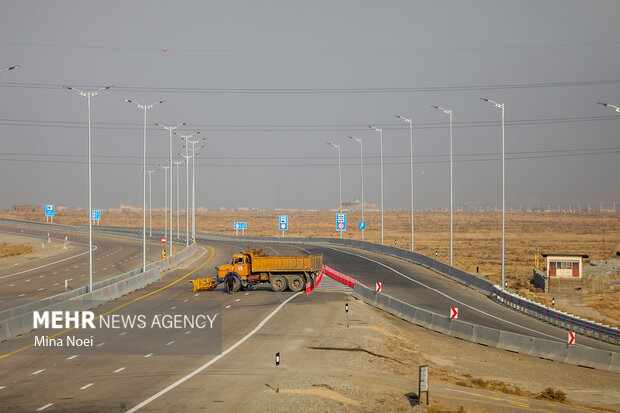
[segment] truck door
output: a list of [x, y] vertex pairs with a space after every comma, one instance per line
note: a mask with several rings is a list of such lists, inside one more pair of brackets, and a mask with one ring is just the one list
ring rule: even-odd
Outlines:
[[234, 259], [233, 266], [233, 271], [240, 275], [241, 276], [247, 276], [248, 274], [248, 258], [246, 257], [238, 257]]

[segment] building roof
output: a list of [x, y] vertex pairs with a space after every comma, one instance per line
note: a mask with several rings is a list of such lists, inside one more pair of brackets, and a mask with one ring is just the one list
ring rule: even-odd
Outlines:
[[542, 253], [541, 255], [544, 257], [550, 256], [563, 257], [574, 257], [589, 258], [589, 255], [581, 254], [571, 254], [553, 253]]

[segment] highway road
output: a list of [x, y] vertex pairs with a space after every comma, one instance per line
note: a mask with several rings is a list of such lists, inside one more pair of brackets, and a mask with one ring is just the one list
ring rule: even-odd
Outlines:
[[[230, 295], [223, 292], [221, 287], [212, 292], [192, 293], [188, 279], [214, 275], [214, 266], [230, 262], [231, 255], [248, 247], [261, 248], [272, 254], [295, 254], [301, 251], [323, 252], [327, 264], [368, 284], [381, 281], [387, 294], [439, 313], [446, 313], [451, 306], [459, 306], [461, 319], [511, 331], [565, 341], [566, 331], [539, 322], [496, 304], [482, 295], [423, 268], [403, 261], [353, 249], [323, 245], [289, 245], [273, 243], [249, 243], [241, 241], [200, 241], [202, 251], [181, 267], [165, 273], [161, 281], [95, 309], [96, 314], [123, 311], [136, 316], [145, 311], [151, 316], [176, 308], [194, 311], [201, 306], [221, 312], [221, 355], [199, 353], [206, 349], [187, 349], [187, 342], [194, 331], [155, 331], [148, 336], [135, 329], [107, 330], [96, 338], [101, 347], [95, 347], [91, 354], [43, 354], [30, 346], [37, 331], [0, 344], [0, 411], [126, 411], [139, 407], [145, 411], [172, 411], [187, 410], [232, 411], [254, 393], [274, 384], [275, 377], [274, 354], [279, 351], [289, 359], [295, 359], [320, 331], [341, 316], [328, 312], [325, 302], [349, 300], [343, 293], [309, 295], [273, 292], [266, 286]], [[589, 339], [588, 345], [602, 349], [606, 344]], [[178, 354], [168, 354], [178, 347]], [[162, 351], [152, 351], [157, 345]]]
[[[14, 234], [47, 241], [48, 235], [56, 242], [63, 243], [66, 237], [69, 242], [69, 248], [35, 259], [11, 259], [16, 263], [5, 267], [0, 267], [0, 310], [16, 306], [23, 302], [49, 297], [65, 291], [65, 280], [67, 280], [69, 288], [77, 288], [88, 284], [89, 272], [88, 235], [54, 230], [43, 230], [0, 224], [0, 231], [5, 234]], [[142, 265], [142, 243], [138, 241], [93, 235], [93, 282], [123, 274]], [[147, 243], [147, 263], [159, 259], [161, 254], [160, 245]]]

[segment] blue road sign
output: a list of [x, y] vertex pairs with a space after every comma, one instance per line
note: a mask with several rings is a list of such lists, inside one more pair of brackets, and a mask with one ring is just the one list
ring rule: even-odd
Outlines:
[[360, 221], [358, 225], [359, 229], [365, 229], [366, 225], [367, 224], [363, 221]]
[[53, 217], [55, 214], [55, 205], [46, 204], [45, 209], [45, 216], [48, 217]]
[[101, 218], [101, 210], [92, 210], [92, 219], [95, 220], [100, 220]]
[[243, 229], [241, 230], [247, 229], [247, 222], [235, 222], [234, 225], [234, 229], [236, 230]]
[[346, 231], [346, 213], [337, 213], [336, 216], [336, 230], [339, 231]]
[[288, 229], [288, 216], [286, 215], [283, 215], [279, 216], [279, 230], [283, 231], [287, 231]]

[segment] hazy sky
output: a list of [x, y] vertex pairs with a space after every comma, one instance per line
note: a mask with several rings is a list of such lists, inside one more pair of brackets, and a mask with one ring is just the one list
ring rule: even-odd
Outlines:
[[[148, 165], [168, 162], [168, 133], [153, 123], [190, 123], [180, 133], [200, 132], [207, 140], [196, 161], [197, 206], [321, 209], [338, 207], [338, 152], [326, 142], [341, 144], [343, 202], [360, 197], [359, 145], [346, 137], [350, 135], [364, 139], [365, 201], [380, 203], [379, 134], [366, 125], [384, 128], [385, 208], [408, 208], [410, 203], [409, 158], [409, 129], [395, 114], [414, 118], [415, 189], [416, 209], [449, 206], [449, 116], [430, 107], [435, 104], [453, 110], [454, 205], [501, 205], [501, 110], [479, 100], [481, 96], [506, 104], [506, 205], [620, 202], [620, 114], [595, 103], [606, 102], [620, 106], [620, 1], [607, 1], [229, 1], [0, 1], [0, 68], [21, 64], [21, 69], [0, 74], [0, 209], [16, 204], [51, 204], [87, 207], [87, 100], [61, 85], [91, 89], [109, 85], [117, 86], [92, 98], [94, 207], [103, 208], [142, 204], [142, 111], [123, 100], [127, 98], [146, 104], [167, 100], [148, 112]], [[156, 208], [164, 205], [164, 176], [161, 170], [153, 174], [153, 203]], [[182, 199], [185, 193], [185, 169], [181, 169]], [[185, 151], [175, 136], [174, 153]]]

